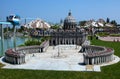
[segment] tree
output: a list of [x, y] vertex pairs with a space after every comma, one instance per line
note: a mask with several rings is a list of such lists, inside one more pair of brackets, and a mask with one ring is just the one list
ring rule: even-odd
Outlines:
[[56, 24], [52, 26], [51, 25], [51, 29], [59, 29], [60, 27], [60, 26]]
[[111, 23], [112, 24], [115, 26], [117, 26], [117, 22], [114, 20], [112, 20]]
[[19, 28], [23, 31], [25, 27], [23, 26], [22, 26]]
[[106, 23], [110, 23], [110, 19], [108, 17], [106, 20]]
[[80, 21], [79, 24], [81, 26], [85, 26], [86, 21]]

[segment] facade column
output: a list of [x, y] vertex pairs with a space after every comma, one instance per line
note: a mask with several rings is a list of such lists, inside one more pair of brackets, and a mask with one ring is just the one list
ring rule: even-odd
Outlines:
[[51, 39], [51, 45], [53, 45], [53, 39]]
[[64, 44], [66, 44], [66, 39], [65, 37]]
[[58, 43], [60, 46], [60, 41], [61, 39], [59, 38]]
[[71, 38], [69, 38], [69, 43], [71, 46]]
[[75, 43], [75, 38], [74, 40], [74, 45]]
[[92, 65], [94, 65], [94, 58], [92, 58]]
[[68, 46], [70, 43], [70, 39], [68, 39]]
[[55, 46], [57, 44], [56, 41], [57, 39], [55, 37]]
[[16, 64], [15, 61], [15, 56], [13, 62], [15, 64]]
[[63, 40], [64, 40], [62, 37], [62, 44], [64, 44]]
[[65, 44], [65, 37], [63, 40], [63, 44]]
[[70, 39], [71, 41], [71, 45], [72, 43], [72, 38]]

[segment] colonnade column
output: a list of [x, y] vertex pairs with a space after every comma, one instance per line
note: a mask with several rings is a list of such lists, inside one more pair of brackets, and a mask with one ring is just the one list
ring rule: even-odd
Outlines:
[[87, 64], [90, 64], [91, 61], [91, 64], [100, 64], [112, 61], [113, 59], [113, 55], [108, 55], [106, 56], [102, 56], [90, 58], [87, 58], [87, 60], [85, 62], [87, 61]]
[[92, 58], [92, 66], [94, 63], [94, 58]]

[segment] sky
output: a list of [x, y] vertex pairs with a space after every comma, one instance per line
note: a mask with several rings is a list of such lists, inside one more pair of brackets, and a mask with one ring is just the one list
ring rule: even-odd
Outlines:
[[11, 14], [16, 14], [20, 15], [21, 18], [40, 18], [48, 22], [53, 22], [55, 23], [60, 22], [61, 19], [64, 20], [66, 16], [67, 16], [69, 11], [71, 10], [72, 14], [72, 16], [76, 19], [77, 23], [78, 21], [94, 19], [96, 20], [100, 18], [102, 18], [106, 20], [107, 17], [111, 19], [109, 20], [116, 20], [119, 24], [120, 22], [120, 0], [0, 0], [0, 21], [2, 21], [6, 20], [6, 16], [10, 15]]

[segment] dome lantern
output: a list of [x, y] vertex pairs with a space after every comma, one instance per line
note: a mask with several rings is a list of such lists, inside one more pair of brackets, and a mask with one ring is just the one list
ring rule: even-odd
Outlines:
[[71, 16], [71, 11], [69, 11], [68, 16]]

